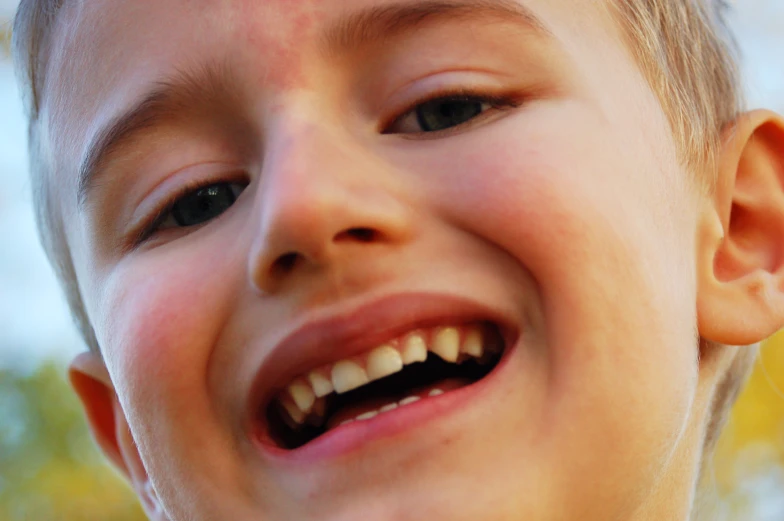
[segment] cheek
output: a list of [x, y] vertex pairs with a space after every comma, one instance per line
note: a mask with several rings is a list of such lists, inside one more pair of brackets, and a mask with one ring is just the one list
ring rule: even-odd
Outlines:
[[[178, 505], [174, 511], [191, 512], [195, 502], [203, 508], [227, 508], [228, 498], [248, 499], [247, 461], [227, 456], [237, 452], [236, 440], [219, 413], [228, 391], [215, 386], [221, 383], [226, 387], [230, 381], [225, 371], [215, 363], [214, 356], [227, 342], [227, 333], [244, 277], [247, 258], [241, 242], [217, 223], [149, 251], [129, 255], [111, 268], [107, 275], [95, 283], [101, 290], [98, 301], [105, 311], [96, 314], [95, 327], [111, 376], [145, 468], [169, 506]], [[209, 518], [219, 519], [227, 512], [209, 514], [202, 510]]]
[[[236, 256], [226, 253], [231, 250], [208, 240], [198, 240], [192, 235], [154, 250], [130, 256], [115, 266], [105, 282], [102, 303], [106, 311], [95, 327], [120, 398], [127, 413], [142, 415], [133, 424], [156, 431], [147, 434], [158, 436], [164, 433], [168, 424], [186, 423], [191, 420], [205, 422], [211, 418], [207, 382], [210, 356], [219, 342], [231, 309]], [[176, 436], [176, 432], [167, 432], [165, 436]]]
[[[565, 104], [562, 108], [530, 110], [523, 124], [508, 118], [484, 132], [471, 146], [461, 146], [437, 169], [450, 175], [429, 193], [440, 211], [452, 222], [514, 258], [519, 268], [530, 273], [538, 288], [545, 322], [542, 334], [549, 363], [551, 428], [570, 430], [564, 419], [582, 418], [585, 428], [604, 432], [603, 442], [619, 444], [635, 450], [649, 450], [654, 440], [675, 440], [686, 418], [696, 383], [696, 345], [693, 338], [695, 290], [692, 271], [677, 252], [690, 251], [692, 237], [661, 209], [672, 205], [662, 196], [681, 197], [665, 189], [669, 174], [654, 151], [632, 145], [634, 137], [625, 141], [579, 105]], [[628, 423], [645, 409], [644, 425]]]

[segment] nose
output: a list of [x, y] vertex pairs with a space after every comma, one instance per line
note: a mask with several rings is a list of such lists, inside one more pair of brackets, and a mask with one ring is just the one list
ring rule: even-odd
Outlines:
[[412, 233], [412, 219], [410, 206], [406, 204], [400, 176], [395, 176], [384, 162], [334, 129], [301, 123], [269, 139], [254, 208], [258, 223], [250, 252], [248, 272], [251, 283], [259, 293], [273, 294], [287, 282], [308, 272], [337, 270], [350, 274], [350, 262], [367, 262], [370, 255], [382, 255], [405, 243]]

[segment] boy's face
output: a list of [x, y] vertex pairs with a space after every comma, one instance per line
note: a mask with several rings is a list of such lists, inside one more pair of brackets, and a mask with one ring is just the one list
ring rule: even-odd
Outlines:
[[[691, 478], [680, 465], [697, 443], [694, 251], [697, 208], [661, 107], [636, 66], [607, 7], [590, 0], [546, 0], [463, 2], [230, 0], [213, 2], [139, 0], [71, 3], [64, 13], [63, 54], [55, 57], [49, 122], [66, 138], [55, 143], [65, 174], [55, 180], [85, 303], [123, 413], [114, 418], [120, 453], [140, 492], [149, 478], [169, 518], [181, 520], [632, 519], [654, 511], [653, 497], [665, 493], [670, 514], [685, 507], [669, 488], [686, 491]], [[365, 364], [369, 351], [388, 341], [400, 352], [414, 329], [434, 343], [441, 327], [457, 326], [464, 337], [483, 323], [487, 345], [496, 331], [503, 339], [502, 359], [485, 378], [463, 370], [477, 363], [426, 365], [414, 384], [400, 379], [388, 388], [358, 388], [334, 416], [343, 420], [417, 393], [426, 398], [366, 420], [314, 430], [317, 436], [295, 450], [281, 447], [296, 437], [285, 421], [297, 413], [268, 412], [293, 379], [348, 358]], [[127, 421], [135, 446], [121, 433]], [[428, 398], [434, 386], [448, 391]]]

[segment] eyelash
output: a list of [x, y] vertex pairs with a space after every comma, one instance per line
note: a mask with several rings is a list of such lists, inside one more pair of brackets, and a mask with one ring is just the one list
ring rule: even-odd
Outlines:
[[[481, 94], [466, 88], [448, 89], [425, 95], [408, 104], [408, 108], [402, 112], [398, 112], [396, 116], [385, 121], [380, 128], [380, 134], [417, 135], [420, 139], [424, 135], [430, 138], [441, 137], [472, 124], [489, 112], [494, 111], [517, 108], [523, 103], [519, 96], [507, 95], [495, 95]], [[407, 133], [394, 133], [387, 131], [391, 126], [413, 113], [422, 105], [436, 101], [454, 101], [479, 102], [489, 105], [489, 109], [463, 123], [442, 130]], [[216, 179], [207, 181], [189, 181], [168, 196], [162, 206], [148, 219], [141, 225], [132, 242], [134, 248], [144, 243], [153, 237], [179, 201], [188, 195], [217, 184], [226, 183], [247, 184], [247, 180]]]
[[463, 87], [450, 88], [428, 93], [407, 104], [407, 108], [400, 112], [396, 112], [396, 116], [386, 119], [379, 129], [380, 134], [394, 135], [398, 134], [387, 131], [391, 126], [400, 121], [405, 117], [415, 112], [418, 107], [427, 103], [437, 101], [458, 101], [486, 103], [491, 108], [465, 122], [443, 130], [426, 132], [422, 131], [414, 133], [400, 134], [401, 135], [415, 135], [421, 138], [423, 134], [431, 138], [442, 137], [482, 119], [488, 112], [513, 109], [521, 106], [525, 98], [519, 94], [509, 94], [495, 95], [482, 93]]
[[154, 236], [160, 227], [173, 210], [176, 204], [188, 195], [211, 186], [225, 183], [232, 184], [244, 184], [246, 187], [248, 183], [247, 179], [230, 178], [207, 180], [189, 181], [167, 196], [161, 207], [156, 211], [139, 226], [139, 231], [133, 234], [133, 247], [139, 246]]

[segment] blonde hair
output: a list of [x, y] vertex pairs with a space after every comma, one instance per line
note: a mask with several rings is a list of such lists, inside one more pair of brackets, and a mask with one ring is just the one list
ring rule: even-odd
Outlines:
[[[698, 189], [708, 196], [715, 188], [722, 130], [743, 111], [742, 90], [730, 36], [725, 23], [725, 4], [723, 0], [607, 0], [623, 30], [629, 48], [667, 115], [684, 166], [692, 174]], [[72, 261], [59, 222], [52, 216], [50, 196], [44, 181], [49, 167], [40, 148], [40, 110], [45, 93], [47, 57], [58, 14], [65, 0], [21, 0], [14, 24], [12, 45], [29, 121], [30, 155], [39, 231], [45, 249], [64, 287], [73, 316], [90, 349], [96, 353], [100, 351], [79, 293]], [[712, 453], [729, 411], [750, 372], [757, 349], [750, 348], [741, 350], [717, 388], [706, 430], [704, 449], [706, 456]], [[707, 342], [700, 338], [700, 348], [709, 348]]]
[[744, 108], [744, 98], [735, 55], [735, 45], [726, 23], [727, 2], [723, 0], [610, 0], [628, 39], [628, 45], [666, 113], [684, 164], [695, 176], [698, 186], [704, 194], [712, 194], [715, 187], [717, 170], [716, 166], [721, 146], [721, 133], [724, 127], [734, 121]]
[[[723, 130], [743, 112], [745, 103], [736, 57], [736, 45], [726, 24], [727, 3], [723, 0], [610, 0], [627, 40], [628, 45], [667, 116], [679, 150], [682, 163], [692, 175], [696, 187], [703, 195], [712, 195], [716, 188]], [[731, 409], [750, 374], [759, 349], [759, 344], [740, 348], [715, 390], [706, 427], [699, 487], [699, 495], [709, 496], [713, 493], [708, 485], [710, 461]], [[700, 353], [715, 353], [722, 346], [699, 337]], [[697, 508], [708, 509], [711, 503], [709, 498], [697, 497]], [[695, 519], [701, 517], [699, 509], [695, 514]]]

